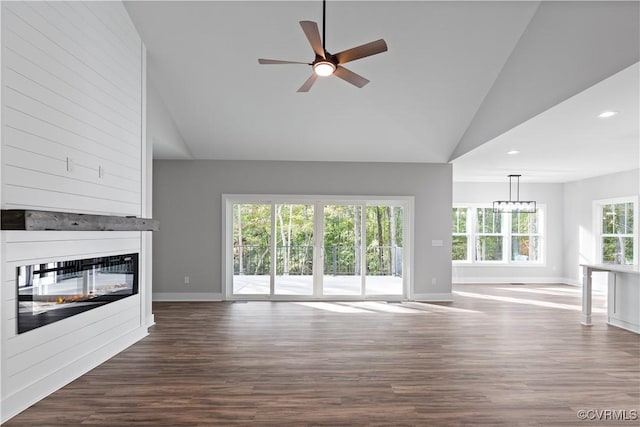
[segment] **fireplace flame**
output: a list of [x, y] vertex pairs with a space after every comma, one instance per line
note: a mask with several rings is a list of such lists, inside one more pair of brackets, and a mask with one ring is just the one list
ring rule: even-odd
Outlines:
[[55, 302], [59, 304], [70, 303], [91, 298], [101, 295], [105, 295], [110, 293], [128, 287], [125, 283], [121, 284], [116, 284], [102, 287], [98, 295], [91, 291], [87, 294], [66, 295], [56, 296]]

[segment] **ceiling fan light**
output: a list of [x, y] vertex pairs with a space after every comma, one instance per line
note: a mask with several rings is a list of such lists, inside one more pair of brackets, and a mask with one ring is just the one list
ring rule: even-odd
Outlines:
[[328, 76], [332, 74], [333, 74], [336, 69], [336, 66], [332, 63], [328, 61], [319, 61], [313, 65], [314, 71], [318, 76]]

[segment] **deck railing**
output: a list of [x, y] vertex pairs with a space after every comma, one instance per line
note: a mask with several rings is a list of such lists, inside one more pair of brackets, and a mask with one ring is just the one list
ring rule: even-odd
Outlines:
[[[359, 275], [361, 271], [361, 247], [352, 245], [333, 245], [324, 247], [324, 274], [336, 276], [341, 275]], [[297, 245], [293, 246], [276, 246], [276, 275], [312, 275], [314, 247], [309, 245]], [[261, 275], [269, 275], [271, 271], [271, 264], [270, 247], [262, 245], [235, 245], [233, 249], [234, 265], [234, 274]], [[402, 276], [402, 270], [403, 248], [399, 246], [371, 246], [366, 249], [366, 274], [382, 276]]]

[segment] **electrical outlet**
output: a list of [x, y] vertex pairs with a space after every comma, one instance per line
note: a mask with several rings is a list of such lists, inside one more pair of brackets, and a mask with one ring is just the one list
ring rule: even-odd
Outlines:
[[190, 284], [190, 277], [188, 276], [184, 276], [184, 284], [186, 285]]
[[437, 280], [434, 276], [431, 281], [431, 283], [435, 285], [437, 282]]

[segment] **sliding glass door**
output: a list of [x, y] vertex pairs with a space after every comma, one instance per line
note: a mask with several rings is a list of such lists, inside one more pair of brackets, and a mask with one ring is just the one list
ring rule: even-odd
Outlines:
[[406, 295], [406, 285], [403, 272], [408, 266], [405, 246], [407, 202], [403, 200], [325, 200], [321, 199], [281, 200], [263, 202], [245, 197], [250, 200], [227, 200], [226, 205], [227, 298], [232, 299], [381, 299], [388, 297], [400, 298]]
[[275, 204], [275, 231], [274, 235], [275, 247], [275, 273], [274, 294], [281, 295], [314, 295], [314, 278], [313, 274], [314, 260], [314, 204]]
[[269, 295], [271, 287], [271, 204], [263, 204], [241, 203], [233, 205], [233, 294], [240, 295]]
[[393, 295], [402, 294], [403, 286], [403, 242], [404, 210], [402, 206], [386, 205], [366, 206], [366, 274], [365, 278], [366, 288], [366, 295]]
[[323, 260], [322, 295], [338, 296], [342, 295], [353, 296], [363, 296], [362, 265], [362, 219], [363, 205], [323, 205], [323, 244], [322, 248]]

